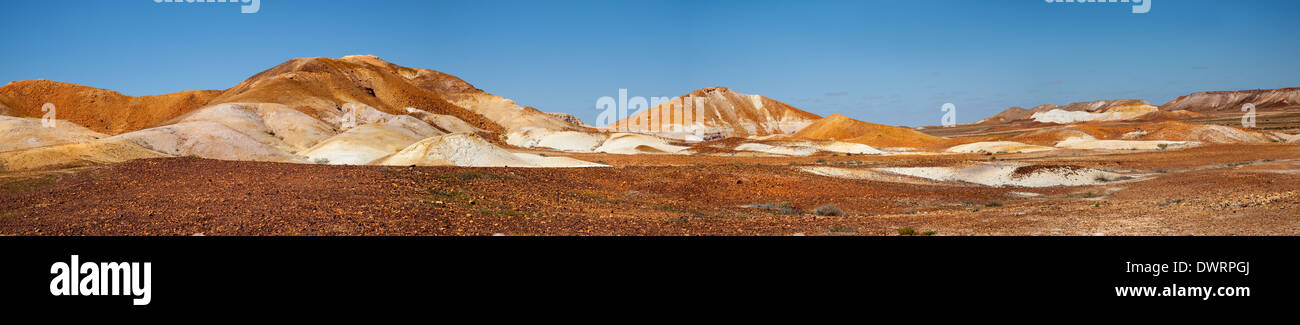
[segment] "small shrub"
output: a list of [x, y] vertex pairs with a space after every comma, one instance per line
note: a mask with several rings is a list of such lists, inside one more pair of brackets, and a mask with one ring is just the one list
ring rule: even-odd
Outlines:
[[318, 158], [313, 160], [313, 162], [316, 164], [325, 165], [330, 163], [330, 161], [326, 158]]
[[657, 210], [669, 212], [682, 213], [693, 213], [693, 211], [688, 210], [675, 207], [666, 205], [657, 205], [651, 207]]
[[819, 216], [843, 216], [844, 212], [843, 210], [834, 205], [824, 205], [817, 207], [814, 211], [814, 213]]
[[930, 231], [920, 232], [910, 227], [906, 227], [899, 230], [898, 232], [900, 236], [932, 236], [938, 233], [935, 231]]
[[15, 211], [16, 212], [9, 212], [2, 214], [0, 214], [0, 221], [21, 216], [21, 214]]
[[769, 210], [773, 210], [782, 215], [798, 215], [802, 214], [802, 211], [796, 208], [789, 202], [780, 202], [778, 203], [767, 203], [751, 204], [745, 205], [745, 207]]
[[840, 226], [835, 226], [828, 228], [827, 232], [834, 233], [857, 233], [860, 231], [859, 230], [852, 228]]
[[426, 191], [431, 194], [446, 197], [458, 197], [463, 196], [466, 194], [459, 192], [452, 190], [447, 191], [436, 189], [431, 188]]

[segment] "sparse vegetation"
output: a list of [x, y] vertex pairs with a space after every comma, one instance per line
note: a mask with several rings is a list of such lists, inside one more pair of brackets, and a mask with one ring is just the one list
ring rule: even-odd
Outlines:
[[55, 178], [53, 177], [38, 177], [34, 178], [28, 178], [11, 181], [0, 185], [0, 189], [2, 189], [6, 192], [22, 192], [36, 189], [54, 184]]
[[999, 207], [1003, 206], [1003, 203], [1001, 201], [995, 200], [993, 201], [988, 202], [984, 205], [987, 207]]
[[326, 158], [317, 158], [313, 160], [313, 163], [321, 165], [326, 165], [330, 163], [330, 161]]
[[18, 217], [22, 215], [21, 213], [15, 211], [11, 211], [1, 214], [0, 215], [0, 221], [3, 221], [12, 218]]
[[847, 227], [841, 226], [833, 226], [827, 229], [827, 231], [831, 233], [856, 233], [860, 232], [860, 231], [854, 228]]
[[585, 190], [580, 192], [564, 192], [565, 194], [576, 197], [580, 198], [594, 201], [607, 204], [614, 203], [614, 201], [600, 193], [595, 191]]
[[898, 230], [898, 234], [901, 236], [932, 236], [938, 233], [936, 231], [928, 231], [920, 232], [913, 228], [909, 227], [905, 227]]
[[822, 216], [844, 216], [845, 214], [843, 210], [834, 205], [828, 205], [830, 204], [820, 206], [813, 210], [815, 215]]
[[769, 210], [773, 210], [782, 215], [798, 215], [802, 214], [802, 211], [796, 208], [788, 202], [781, 202], [777, 203], [763, 203], [746, 205], [745, 207]]

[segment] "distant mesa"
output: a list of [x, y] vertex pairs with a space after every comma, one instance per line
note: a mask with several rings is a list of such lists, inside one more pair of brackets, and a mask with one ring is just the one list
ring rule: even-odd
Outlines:
[[1300, 88], [1281, 88], [1283, 89], [1259, 90], [1222, 91], [1199, 92], [1177, 98], [1161, 106], [1161, 110], [1170, 111], [1186, 110], [1196, 112], [1239, 112], [1244, 105], [1252, 104], [1259, 110], [1295, 110], [1300, 109]]
[[1199, 92], [1179, 97], [1163, 105], [1157, 107], [1141, 100], [1104, 100], [1074, 103], [1064, 106], [1059, 106], [1050, 104], [1040, 105], [1030, 109], [1012, 107], [978, 122], [973, 125], [992, 125], [1011, 124], [1019, 122], [1031, 122], [1065, 124], [1092, 121], [1145, 121], [1152, 122], [1199, 119], [1210, 117], [1213, 113], [1241, 113], [1241, 108], [1247, 104], [1253, 104], [1258, 111], [1300, 111], [1300, 88], [1281, 88], [1283, 89]]

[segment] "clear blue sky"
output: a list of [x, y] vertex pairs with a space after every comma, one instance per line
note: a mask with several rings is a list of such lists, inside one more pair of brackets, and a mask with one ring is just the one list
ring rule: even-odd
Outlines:
[[1050, 4], [1041, 0], [821, 1], [350, 1], [262, 0], [260, 13], [242, 15], [235, 4], [159, 4], [149, 0], [85, 1], [3, 1], [0, 22], [4, 35], [0, 57], [0, 82], [41, 78], [83, 84], [138, 96], [194, 89], [226, 89], [258, 72], [295, 57], [372, 54], [402, 65], [451, 72], [482, 89], [546, 111], [569, 112], [589, 121], [596, 117], [595, 102], [600, 96], [616, 96], [619, 87], [641, 96], [678, 96], [698, 88], [723, 85], [745, 93], [762, 94], [820, 115], [840, 113], [862, 120], [897, 125], [938, 125], [943, 102], [957, 104], [960, 123], [973, 122], [1009, 107], [1099, 99], [1138, 98], [1160, 104], [1191, 91], [1300, 87], [1300, 0], [1156, 0], [1148, 14], [1131, 14], [1130, 4]]

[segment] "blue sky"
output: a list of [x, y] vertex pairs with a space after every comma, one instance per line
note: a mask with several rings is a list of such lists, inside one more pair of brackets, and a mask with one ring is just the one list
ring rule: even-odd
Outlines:
[[6, 36], [0, 44], [0, 82], [40, 78], [83, 84], [138, 96], [194, 89], [226, 89], [254, 74], [295, 57], [372, 54], [401, 65], [438, 70], [456, 75], [480, 88], [543, 110], [572, 113], [588, 121], [595, 120], [595, 101], [626, 87], [633, 96], [678, 96], [699, 88], [723, 85], [745, 93], [761, 94], [820, 115], [839, 113], [865, 121], [910, 126], [939, 124], [941, 104], [951, 102], [959, 108], [958, 122], [973, 122], [1009, 107], [1099, 99], [1136, 98], [1159, 104], [1194, 91], [1300, 87], [1300, 19], [1300, 0], [1156, 0], [1148, 14], [1131, 14], [1131, 4], [1052, 4], [1041, 0], [821, 1], [393, 1], [261, 0], [260, 13], [242, 15], [235, 4], [161, 4], [148, 0], [84, 1], [26, 1], [0, 3], [0, 27]]

